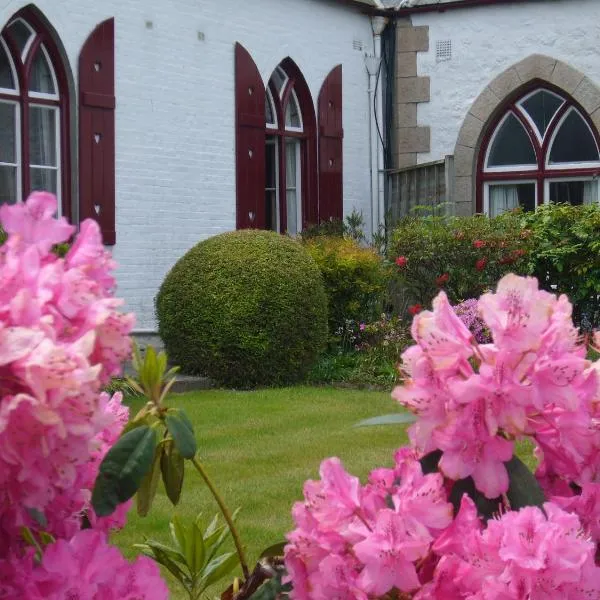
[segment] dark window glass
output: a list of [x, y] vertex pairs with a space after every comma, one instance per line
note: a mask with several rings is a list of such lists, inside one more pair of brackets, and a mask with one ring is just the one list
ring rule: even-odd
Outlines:
[[268, 138], [268, 142], [266, 145], [266, 158], [265, 163], [266, 167], [265, 178], [265, 202], [266, 228], [272, 230], [277, 230], [277, 168], [277, 146], [273, 138]]
[[538, 130], [543, 138], [550, 122], [563, 102], [559, 97], [545, 90], [540, 90], [523, 102], [522, 106], [530, 116], [536, 125]]
[[549, 187], [550, 201], [557, 203], [568, 203], [574, 205], [591, 204], [596, 202], [598, 193], [597, 181], [589, 180], [583, 181], [551, 181]]
[[555, 138], [550, 153], [550, 164], [567, 163], [590, 162], [598, 161], [600, 157], [598, 151], [594, 137], [581, 115], [575, 110], [571, 110], [561, 125]]
[[7, 30], [14, 41], [17, 45], [21, 53], [22, 53], [28, 41], [32, 34], [29, 28], [19, 18], [9, 26]]
[[528, 134], [519, 120], [511, 112], [501, 126], [494, 139], [490, 152], [487, 166], [491, 167], [498, 166], [525, 165], [536, 165], [536, 159], [535, 152]]
[[11, 68], [8, 57], [3, 48], [0, 44], [0, 88], [15, 90], [15, 86]]

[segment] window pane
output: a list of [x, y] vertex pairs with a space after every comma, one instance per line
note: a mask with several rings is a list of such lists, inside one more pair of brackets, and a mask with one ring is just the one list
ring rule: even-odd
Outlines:
[[551, 181], [549, 185], [549, 201], [556, 203], [568, 203], [574, 205], [591, 204], [597, 202], [598, 196], [598, 182], [589, 180], [587, 181]]
[[16, 138], [16, 104], [0, 102], [0, 162], [15, 163], [16, 151], [15, 152]]
[[295, 94], [290, 94], [286, 108], [285, 121], [286, 127], [300, 128], [301, 126], [300, 113]]
[[265, 119], [267, 124], [275, 124], [275, 118], [273, 108], [271, 104], [270, 100], [267, 93], [265, 100]]
[[52, 69], [41, 46], [38, 49], [31, 67], [29, 82], [29, 91], [50, 94], [56, 94], [54, 83], [52, 76]]
[[46, 191], [57, 194], [57, 169], [32, 168], [30, 170], [30, 182], [31, 190]]
[[21, 53], [22, 53], [29, 39], [32, 35], [32, 32], [29, 28], [21, 19], [17, 19], [9, 26], [7, 30], [14, 41], [18, 47]]
[[16, 177], [17, 171], [16, 167], [0, 166], [0, 204], [6, 203], [13, 204], [17, 202], [16, 181]]
[[513, 209], [520, 207], [527, 211], [533, 211], [535, 208], [535, 183], [525, 183], [523, 184], [515, 184], [493, 185], [489, 186], [489, 212], [492, 217], [496, 216]]
[[496, 135], [490, 151], [487, 167], [502, 166], [535, 165], [536, 161], [535, 152], [529, 136], [520, 121], [511, 112], [501, 125]]
[[297, 171], [298, 159], [298, 142], [294, 140], [286, 140], [286, 199], [287, 221], [287, 232], [293, 235], [298, 233], [299, 229], [298, 216], [298, 192], [297, 187], [298, 175]]
[[0, 43], [0, 88], [9, 89], [13, 90], [16, 89], [10, 64], [9, 58], [2, 45]]
[[535, 123], [540, 134], [543, 137], [553, 116], [555, 115], [558, 109], [562, 105], [563, 100], [551, 93], [545, 90], [540, 90], [522, 103], [523, 107]]
[[287, 76], [281, 67], [277, 67], [273, 73], [271, 79], [277, 92], [281, 95], [282, 90], [287, 80]]
[[30, 165], [57, 166], [57, 143], [56, 120], [56, 109], [36, 106], [31, 106], [30, 111], [29, 139], [30, 145]]
[[582, 117], [576, 110], [572, 109], [562, 123], [558, 132], [554, 139], [550, 154], [550, 164], [588, 162], [594, 162], [599, 160], [600, 158], [594, 137], [586, 123]]
[[277, 183], [276, 179], [277, 173], [277, 147], [274, 137], [267, 138], [265, 162], [265, 202], [266, 228], [271, 230], [278, 231], [277, 206]]

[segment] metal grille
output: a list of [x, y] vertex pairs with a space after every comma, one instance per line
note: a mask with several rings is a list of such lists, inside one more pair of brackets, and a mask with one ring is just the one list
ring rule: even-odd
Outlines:
[[363, 42], [360, 40], [356, 39], [354, 40], [353, 41], [353, 49], [362, 52], [364, 47]]
[[452, 42], [449, 40], [445, 40], [441, 41], [436, 41], [436, 61], [439, 62], [447, 61], [451, 60], [452, 56]]
[[388, 172], [387, 210], [393, 222], [404, 216], [416, 212], [418, 208], [430, 209], [443, 205], [443, 213], [451, 213], [452, 192], [451, 188], [453, 163], [451, 156], [444, 160], [432, 162], [404, 169]]

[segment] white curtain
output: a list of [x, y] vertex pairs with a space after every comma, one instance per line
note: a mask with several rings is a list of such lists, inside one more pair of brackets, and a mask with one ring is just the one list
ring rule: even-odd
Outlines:
[[493, 185], [489, 187], [489, 208], [490, 216], [493, 217], [497, 216], [505, 212], [519, 207], [518, 189], [516, 185]]
[[16, 139], [16, 103], [0, 102], [0, 203], [16, 203], [16, 184], [17, 162], [15, 143]]
[[30, 164], [37, 166], [30, 169], [32, 189], [38, 189], [57, 193], [57, 148], [56, 113], [57, 109], [37, 106], [32, 106], [30, 110]]
[[597, 202], [598, 198], [598, 181], [589, 180], [584, 182], [583, 197], [583, 204], [593, 204]]
[[286, 140], [286, 198], [287, 220], [287, 232], [292, 235], [297, 234], [299, 230], [298, 215], [298, 175], [297, 171], [298, 153], [298, 142], [294, 140]]

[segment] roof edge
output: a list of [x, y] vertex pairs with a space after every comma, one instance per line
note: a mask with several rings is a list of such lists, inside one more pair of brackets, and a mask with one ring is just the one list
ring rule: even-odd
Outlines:
[[369, 10], [369, 14], [397, 18], [414, 14], [432, 12], [444, 12], [448, 10], [471, 8], [506, 4], [523, 3], [525, 0], [452, 0], [445, 2], [439, 2], [431, 4], [400, 8], [401, 7], [377, 8], [372, 6]]

